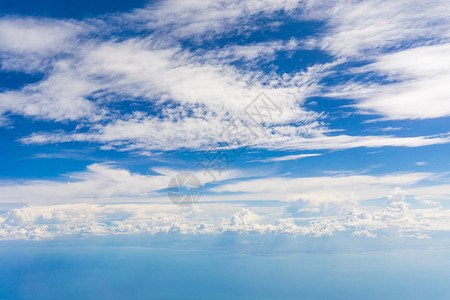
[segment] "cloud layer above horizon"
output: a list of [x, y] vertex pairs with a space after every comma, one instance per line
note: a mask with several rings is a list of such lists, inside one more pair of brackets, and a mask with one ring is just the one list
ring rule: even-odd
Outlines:
[[[0, 126], [5, 135], [4, 149], [26, 149], [18, 160], [48, 160], [51, 175], [36, 174], [31, 178], [4, 171], [0, 181], [0, 235], [1, 239], [46, 238], [85, 233], [100, 234], [129, 233], [220, 233], [231, 231], [321, 236], [343, 231], [352, 236], [377, 237], [394, 230], [405, 236], [428, 238], [435, 232], [449, 232], [449, 211], [445, 202], [450, 200], [447, 151], [450, 143], [450, 26], [450, 6], [441, 1], [340, 1], [214, 0], [199, 1], [166, 0], [146, 3], [142, 8], [81, 18], [54, 18], [47, 16], [1, 15], [0, 20], [0, 74], [17, 79], [18, 83], [2, 83], [0, 90]], [[180, 171], [196, 174], [204, 186], [201, 201], [191, 209], [181, 208], [171, 204], [166, 193], [168, 181]], [[216, 167], [216, 176], [211, 177], [201, 163], [210, 149], [220, 152], [222, 161], [226, 158], [226, 168]], [[70, 160], [76, 167], [58, 168], [58, 160]], [[236, 129], [234, 140], [230, 140], [230, 128]], [[402, 162], [402, 150], [410, 165]]]

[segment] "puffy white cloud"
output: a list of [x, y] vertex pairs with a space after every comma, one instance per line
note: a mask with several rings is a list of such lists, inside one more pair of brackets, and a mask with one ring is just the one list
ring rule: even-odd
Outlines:
[[12, 209], [0, 217], [0, 240], [25, 239], [41, 239], [58, 238], [64, 236], [81, 236], [129, 234], [182, 234], [187, 235], [210, 234], [220, 234], [229, 232], [269, 234], [285, 234], [297, 236], [310, 236], [317, 237], [334, 235], [339, 232], [355, 237], [368, 237], [385, 236], [394, 233], [407, 237], [419, 238], [429, 238], [436, 232], [450, 232], [450, 215], [448, 210], [429, 209], [425, 210], [409, 210], [401, 214], [387, 210], [372, 208], [369, 212], [356, 208], [351, 208], [347, 214], [332, 216], [319, 216], [307, 219], [279, 215], [279, 218], [267, 217], [265, 213], [258, 214], [246, 208], [242, 209], [237, 206], [222, 206], [215, 204], [202, 204], [188, 209], [166, 204], [110, 204], [106, 205], [90, 204], [67, 204], [48, 206], [29, 206]]
[[388, 195], [387, 198], [388, 199], [386, 203], [387, 207], [388, 210], [393, 211], [403, 212], [403, 211], [407, 210], [406, 204], [405, 201], [405, 194], [406, 194], [401, 188], [397, 187], [396, 187], [393, 194]]

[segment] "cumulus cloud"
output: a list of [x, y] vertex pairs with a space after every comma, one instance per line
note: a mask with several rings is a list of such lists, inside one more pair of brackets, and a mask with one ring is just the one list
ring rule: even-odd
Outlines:
[[[352, 237], [366, 237], [373, 238], [380, 235], [389, 235], [394, 231], [406, 237], [421, 238], [428, 238], [435, 232], [450, 232], [449, 211], [425, 210], [411, 210], [400, 216], [387, 210], [374, 210], [367, 212], [353, 207], [346, 215], [339, 215], [307, 219], [285, 216], [277, 218], [269, 218], [263, 214], [257, 214], [249, 209], [227, 206], [225, 214], [221, 206], [216, 207], [212, 204], [204, 205], [200, 208], [185, 209], [174, 205], [154, 204], [110, 204], [106, 205], [90, 204], [67, 204], [49, 206], [29, 206], [13, 209], [0, 216], [0, 240], [35, 239], [46, 239], [59, 238], [65, 236], [83, 236], [137, 234], [157, 235], [164, 234], [182, 234], [187, 235], [210, 234], [219, 234], [228, 232], [270, 234], [285, 234], [297, 236], [310, 236], [317, 237], [334, 235], [339, 232], [343, 232]], [[219, 217], [213, 212], [222, 211]]]
[[387, 207], [387, 209], [393, 211], [402, 212], [407, 210], [407, 207], [405, 201], [405, 194], [406, 194], [401, 188], [397, 187], [396, 187], [393, 194], [388, 195], [387, 198], [388, 199], [386, 203]]

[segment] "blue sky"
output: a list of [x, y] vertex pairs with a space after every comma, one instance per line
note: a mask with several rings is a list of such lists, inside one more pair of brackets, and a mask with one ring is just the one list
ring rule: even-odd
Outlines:
[[[450, 78], [449, 7], [443, 1], [335, 1], [182, 1], [77, 1], [5, 1], [0, 6], [0, 240], [49, 240], [74, 236], [106, 236], [176, 234], [286, 234], [297, 238], [310, 237], [360, 238], [441, 239], [450, 231], [449, 216], [450, 183], [449, 179], [450, 107], [448, 82]], [[173, 205], [168, 196], [167, 188], [171, 179], [179, 173], [193, 174], [201, 183], [202, 193], [196, 204], [190, 207]]]
[[442, 0], [423, 1], [221, 0], [103, 1], [2, 0], [0, 10], [0, 299], [53, 299], [58, 298], [125, 299], [448, 299], [450, 208], [450, 85], [450, 6]]

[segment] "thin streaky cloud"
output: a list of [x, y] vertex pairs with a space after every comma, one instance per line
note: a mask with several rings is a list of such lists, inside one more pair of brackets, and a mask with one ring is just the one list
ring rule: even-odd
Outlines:
[[293, 155], [289, 155], [278, 157], [271, 157], [264, 160], [259, 160], [262, 162], [274, 162], [287, 161], [300, 159], [309, 157], [313, 157], [322, 155], [323, 154], [313, 153], [311, 154], [303, 154]]

